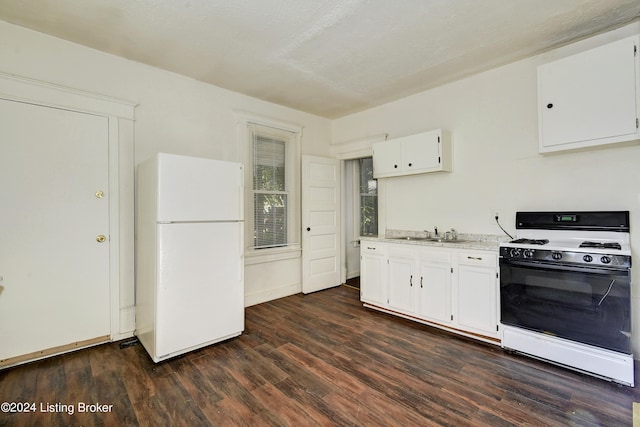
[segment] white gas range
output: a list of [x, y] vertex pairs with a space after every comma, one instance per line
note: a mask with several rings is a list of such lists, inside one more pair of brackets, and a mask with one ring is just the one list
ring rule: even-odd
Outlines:
[[501, 322], [503, 326], [503, 347], [627, 385], [634, 385], [630, 319], [631, 256], [628, 211], [604, 212], [518, 212], [516, 216], [516, 239], [500, 245], [500, 266]]

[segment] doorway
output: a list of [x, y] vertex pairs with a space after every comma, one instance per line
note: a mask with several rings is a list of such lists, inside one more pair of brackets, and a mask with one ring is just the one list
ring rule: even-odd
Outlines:
[[359, 289], [360, 263], [360, 236], [378, 236], [378, 197], [377, 180], [373, 178], [373, 166], [372, 157], [364, 157], [344, 161], [344, 192], [345, 208], [344, 212], [345, 224], [344, 228], [345, 234], [344, 244], [346, 279], [346, 285]]

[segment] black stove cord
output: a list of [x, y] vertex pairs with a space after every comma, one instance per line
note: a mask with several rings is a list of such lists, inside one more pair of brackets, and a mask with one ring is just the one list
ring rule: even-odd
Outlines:
[[495, 217], [496, 224], [500, 227], [500, 228], [509, 238], [513, 240], [513, 238], [502, 226], [499, 222], [499, 218], [497, 214]]

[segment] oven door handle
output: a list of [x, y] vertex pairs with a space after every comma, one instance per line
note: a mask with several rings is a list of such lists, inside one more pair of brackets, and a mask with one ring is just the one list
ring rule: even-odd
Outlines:
[[614, 267], [606, 266], [590, 267], [586, 267], [575, 265], [559, 264], [536, 261], [511, 261], [501, 258], [500, 257], [499, 264], [501, 266], [514, 266], [532, 269], [538, 269], [542, 268], [550, 270], [567, 271], [579, 272], [597, 274], [610, 274], [614, 272], [620, 274], [625, 274], [630, 275], [630, 268], [626, 267]]

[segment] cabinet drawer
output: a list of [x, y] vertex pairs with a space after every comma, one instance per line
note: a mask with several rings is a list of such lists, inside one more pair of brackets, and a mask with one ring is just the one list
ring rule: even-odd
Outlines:
[[409, 258], [413, 259], [415, 255], [415, 246], [411, 245], [399, 244], [387, 244], [387, 254], [391, 257], [402, 257]]
[[385, 245], [382, 243], [378, 242], [361, 240], [361, 245], [360, 247], [361, 253], [377, 253], [382, 254], [384, 253]]
[[438, 248], [420, 248], [418, 251], [418, 255], [421, 259], [426, 260], [450, 264], [452, 257], [451, 251], [446, 249]]
[[466, 251], [460, 251], [457, 256], [457, 263], [460, 265], [482, 266], [493, 267], [497, 267], [497, 254], [490, 252]]

